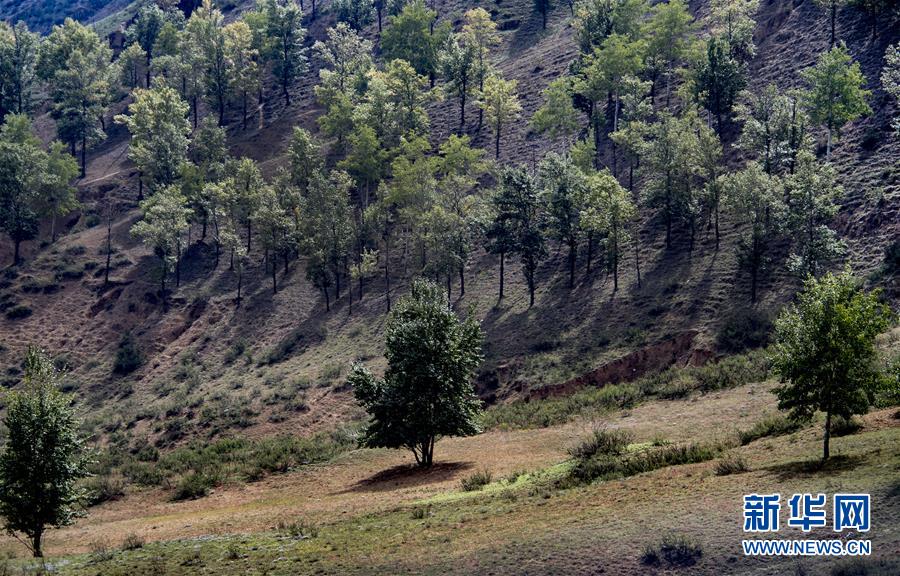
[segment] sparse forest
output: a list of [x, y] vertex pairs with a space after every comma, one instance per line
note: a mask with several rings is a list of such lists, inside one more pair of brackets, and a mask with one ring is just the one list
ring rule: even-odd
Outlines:
[[[422, 470], [412, 473], [399, 464], [333, 493], [381, 492], [381, 482], [453, 477], [465, 493], [527, 485], [527, 498], [562, 499], [597, 482], [714, 460], [739, 472], [751, 441], [795, 434], [824, 445], [822, 471], [871, 457], [856, 443], [832, 456], [834, 440], [873, 409], [864, 430], [896, 444], [898, 391], [897, 274], [900, 264], [900, 7], [895, 1], [830, 1], [783, 8], [758, 0], [635, 0], [493, 3], [363, 0], [147, 1], [1, 9], [0, 70], [0, 308], [0, 360], [5, 388], [25, 387], [0, 401], [6, 416], [0, 470], [0, 511], [12, 536], [23, 534], [34, 556], [42, 556], [45, 527], [63, 528], [76, 520], [75, 502], [100, 505], [156, 490], [170, 506], [268, 476], [342, 462], [355, 448], [406, 448]], [[44, 497], [15, 460], [35, 457], [21, 445], [24, 425], [60, 438], [51, 505], [34, 521], [22, 509]], [[527, 433], [528, 454], [539, 455], [544, 435], [555, 456], [518, 465], [498, 454], [507, 479], [469, 468], [462, 445]], [[670, 424], [662, 406], [683, 400], [741, 403], [738, 392], [751, 396], [739, 418], [733, 406], [710, 408], [695, 431]], [[416, 501], [411, 518], [419, 523], [443, 505], [444, 490]], [[318, 528], [296, 519], [276, 531], [318, 544]], [[578, 418], [596, 427], [577, 447], [559, 436]], [[779, 54], [774, 45], [797, 28], [804, 54]], [[622, 412], [623, 432], [597, 428], [597, 421]], [[766, 467], [790, 478], [795, 452]], [[187, 539], [211, 528], [206, 519], [172, 536]], [[86, 548], [50, 538], [50, 549], [83, 552]], [[253, 553], [215, 549], [235, 564]], [[385, 498], [365, 514], [394, 510]], [[721, 423], [722, 435], [698, 436]], [[328, 516], [328, 531], [346, 520]]]

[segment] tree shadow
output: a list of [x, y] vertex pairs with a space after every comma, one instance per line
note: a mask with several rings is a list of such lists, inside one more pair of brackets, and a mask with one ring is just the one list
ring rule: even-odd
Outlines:
[[858, 455], [851, 456], [845, 455], [836, 455], [825, 461], [819, 459], [793, 462], [771, 466], [766, 469], [775, 474], [779, 481], [783, 481], [829, 475], [850, 470], [857, 466], [863, 461], [863, 457]]
[[475, 465], [471, 462], [440, 462], [434, 464], [429, 468], [421, 468], [414, 464], [405, 464], [392, 467], [378, 472], [367, 478], [360, 480], [349, 488], [337, 493], [380, 492], [425, 485], [446, 481], [452, 478], [460, 472], [471, 469]]

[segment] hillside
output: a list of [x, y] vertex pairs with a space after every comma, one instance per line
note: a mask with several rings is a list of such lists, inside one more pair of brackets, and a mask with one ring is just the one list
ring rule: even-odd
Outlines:
[[[53, 245], [26, 245], [26, 265], [6, 273], [4, 298], [34, 311], [25, 319], [0, 319], [4, 340], [3, 362], [14, 367], [26, 343], [37, 342], [64, 359], [71, 372], [72, 387], [90, 409], [91, 422], [112, 429], [124, 427], [132, 437], [166, 435], [167, 441], [241, 427], [255, 434], [284, 429], [325, 429], [357, 412], [341, 381], [354, 359], [378, 363], [385, 305], [383, 280], [368, 280], [364, 300], [349, 314], [345, 296], [326, 314], [321, 296], [303, 277], [302, 261], [293, 265], [272, 297], [261, 252], [254, 252], [247, 275], [245, 304], [234, 306], [235, 277], [224, 265], [214, 270], [210, 243], [196, 242], [185, 252], [181, 285], [166, 312], [153, 294], [156, 273], [152, 255], [128, 234], [136, 218], [136, 175], [127, 160], [127, 133], [122, 126], [111, 125], [108, 140], [90, 154], [87, 176], [78, 184], [85, 210], [66, 220], [69, 232]], [[539, 268], [536, 306], [530, 309], [517, 263], [507, 263], [507, 298], [497, 304], [497, 257], [477, 251], [468, 266], [464, 297], [454, 285], [454, 306], [461, 311], [473, 305], [486, 333], [486, 358], [479, 381], [482, 395], [490, 401], [561, 383], [637, 352], [626, 360], [632, 376], [676, 362], [701, 362], [722, 353], [716, 342], [723, 323], [747, 308], [747, 279], [737, 272], [734, 248], [738, 232], [727, 219], [723, 221], [721, 250], [716, 251], [707, 229], [692, 254], [687, 249], [687, 232], [677, 230], [672, 250], [666, 250], [658, 220], [644, 221], [641, 234], [642, 288], [637, 288], [633, 265], [623, 265], [620, 291], [616, 292], [596, 253], [589, 274], [582, 245], [575, 288], [567, 288], [565, 251], [554, 246]], [[841, 31], [873, 90], [873, 115], [849, 125], [833, 152], [845, 192], [834, 226], [849, 246], [845, 262], [861, 277], [879, 270], [887, 247], [900, 233], [900, 186], [895, 143], [890, 140], [888, 122], [893, 109], [875, 80], [886, 46], [896, 38], [889, 26], [872, 42], [861, 14], [846, 8]], [[546, 33], [527, 1], [493, 7], [504, 40], [494, 54], [495, 65], [508, 77], [519, 80], [525, 119], [543, 102], [540, 93], [550, 80], [564, 72], [577, 51], [565, 10], [553, 10]], [[812, 5], [764, 3], [757, 32], [758, 54], [751, 63], [751, 90], [775, 81], [790, 85], [828, 44], [819, 13]], [[254, 157], [270, 175], [281, 164], [292, 125], [315, 129], [318, 109], [311, 96], [318, 63], [314, 60], [288, 110], [272, 86], [262, 121], [242, 132], [238, 124], [228, 127], [232, 153]], [[531, 133], [526, 122], [517, 122], [505, 139], [501, 161], [531, 163], [552, 147], [548, 141]], [[783, 266], [784, 246], [758, 306], [761, 316], [774, 312], [799, 285]], [[119, 341], [130, 332], [146, 360], [137, 372], [123, 378], [110, 370]], [[114, 282], [104, 289], [101, 280], [106, 231], [103, 220], [107, 201], [113, 204]], [[455, 103], [449, 99], [430, 108], [433, 142], [444, 140], [456, 115]], [[304, 399], [282, 414], [265, 400], [298, 393]], [[310, 40], [321, 38], [334, 17], [326, 12], [310, 26]], [[452, 3], [441, 7], [442, 18], [455, 21], [465, 5]], [[490, 133], [469, 128], [476, 145], [490, 147]], [[882, 135], [864, 149], [863, 141], [869, 133]], [[394, 280], [390, 289], [401, 295], [405, 283]], [[415, 268], [401, 260], [393, 265], [394, 270]], [[881, 280], [892, 294], [895, 279]]]
[[[876, 574], [897, 574], [899, 547], [900, 412], [890, 403], [843, 425], [830, 463], [819, 465], [822, 419], [795, 427], [779, 414], [763, 346], [774, 316], [795, 296], [802, 282], [786, 268], [793, 238], [778, 235], [757, 303], [751, 304], [748, 275], [739, 267], [737, 249], [744, 228], [723, 214], [719, 249], [712, 228], [702, 221], [692, 250], [689, 230], [676, 224], [668, 249], [663, 218], [656, 208], [641, 209], [636, 246], [621, 263], [616, 291], [599, 245], [579, 244], [574, 285], [570, 288], [567, 248], [553, 239], [537, 269], [533, 307], [518, 257], [505, 261], [505, 297], [499, 301], [499, 260], [479, 241], [460, 279], [449, 282], [453, 310], [476, 316], [485, 335], [475, 389], [485, 404], [484, 434], [440, 441], [435, 468], [417, 472], [408, 453], [355, 446], [364, 415], [346, 381], [356, 362], [382, 372], [387, 305], [405, 295], [422, 267], [415, 245], [395, 246], [387, 286], [382, 262], [363, 286], [328, 302], [307, 277], [305, 255], [277, 268], [274, 295], [269, 255], [254, 237], [237, 302], [238, 277], [197, 224], [191, 225], [181, 257], [179, 286], [172, 275], [165, 303], [160, 296], [158, 257], [130, 233], [138, 219], [138, 170], [128, 158], [130, 133], [111, 119], [133, 100], [129, 95], [109, 106], [104, 141], [87, 152], [86, 175], [76, 182], [80, 208], [56, 222], [59, 239], [50, 243], [51, 222], [41, 221], [39, 239], [22, 244], [23, 264], [11, 266], [13, 244], [3, 235], [0, 251], [0, 385], [19, 388], [26, 346], [39, 344], [63, 370], [86, 436], [98, 450], [89, 486], [97, 493], [85, 519], [46, 536], [52, 569], [64, 574], [624, 574], [855, 574], [852, 561], [827, 559], [750, 560], [740, 555], [739, 495], [755, 491], [870, 492], [875, 502], [875, 554], [864, 567]], [[831, 226], [848, 250], [828, 268], [848, 268], [898, 310], [897, 262], [885, 262], [900, 240], [900, 148], [891, 124], [899, 109], [878, 81], [886, 50], [900, 39], [897, 13], [886, 13], [875, 25], [856, 6], [840, 5], [837, 30], [866, 79], [872, 113], [846, 124], [830, 155], [844, 192]], [[535, 132], [529, 122], [550, 82], [568, 73], [579, 52], [567, 3], [552, 6], [545, 31], [532, 0], [442, 0], [428, 3], [457, 30], [466, 10], [479, 5], [491, 13], [502, 39], [489, 58], [506, 79], [517, 80], [522, 117], [506, 128], [498, 164], [534, 168], [548, 152], [563, 152], [561, 144]], [[803, 86], [801, 74], [829, 48], [828, 12], [810, 0], [760, 0], [746, 89], [758, 93], [774, 82], [784, 90]], [[316, 121], [325, 112], [313, 94], [323, 62], [311, 49], [309, 70], [297, 81], [288, 107], [272, 78], [263, 86], [264, 102], [243, 130], [237, 106], [224, 114], [230, 154], [254, 159], [267, 179], [289, 165], [288, 146], [295, 126], [306, 128], [324, 143], [329, 168], [341, 158]], [[575, 446], [598, 430], [627, 433], [624, 454], [676, 454], [671, 461], [620, 477], [574, 482]], [[0, 19], [25, 19], [40, 32], [69, 15], [114, 31], [135, 15], [135, 5], [125, 2], [0, 2]], [[457, 130], [458, 103], [451, 95], [428, 105], [430, 143], [436, 147]], [[646, 559], [671, 534], [683, 534], [703, 551], [682, 568]], [[331, 0], [324, 0], [308, 26], [308, 49], [337, 22]], [[723, 130], [724, 166], [736, 170], [746, 160], [736, 145], [741, 126], [733, 121]], [[470, 106], [465, 133], [493, 158], [493, 135]], [[47, 102], [34, 110], [36, 132], [48, 143], [57, 133]], [[878, 340], [879, 352], [892, 359], [900, 353], [900, 332], [895, 328]], [[709, 1], [689, 1], [701, 38], [708, 34]], [[225, 22], [235, 22], [254, 2], [239, 0], [222, 7]], [[123, 350], [140, 357], [133, 371], [115, 369]], [[382, 65], [377, 26], [363, 29]], [[826, 132], [814, 129], [814, 152], [824, 159]], [[24, 560], [0, 561], [0, 568], [31, 570]], [[478, 194], [495, 186], [494, 172], [480, 179]], [[110, 281], [104, 282], [108, 237], [112, 247]], [[608, 162], [614, 150], [604, 134], [600, 154]], [[19, 545], [6, 538], [0, 550], [22, 555]], [[579, 136], [586, 136], [588, 115], [579, 115]], [[480, 473], [483, 485], [471, 490], [465, 485]], [[216, 114], [203, 102], [200, 116]]]

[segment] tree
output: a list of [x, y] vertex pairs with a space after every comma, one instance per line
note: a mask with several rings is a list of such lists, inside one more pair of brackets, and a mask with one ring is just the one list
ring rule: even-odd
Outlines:
[[28, 117], [23, 114], [8, 114], [0, 132], [0, 228], [10, 237], [14, 246], [13, 265], [20, 264], [20, 246], [22, 242], [37, 237], [39, 222], [37, 207], [38, 200], [37, 193], [42, 177], [44, 160], [38, 138], [33, 134]]
[[[884, 89], [895, 101], [900, 101], [900, 43], [896, 43], [888, 47], [885, 54], [885, 64], [882, 70], [881, 78], [881, 82]], [[896, 133], [900, 135], [900, 117], [894, 117], [893, 126]]]
[[61, 142], [53, 141], [44, 157], [44, 163], [38, 187], [37, 204], [38, 212], [51, 220], [51, 242], [55, 242], [57, 237], [56, 222], [58, 217], [66, 215], [79, 207], [76, 189], [70, 184], [78, 174], [78, 164], [66, 150]]
[[[594, 143], [598, 153], [600, 152], [600, 135], [602, 131], [602, 116], [601, 104], [606, 102], [610, 93], [614, 99], [613, 131], [618, 129], [620, 98], [625, 79], [635, 75], [643, 68], [642, 55], [644, 44], [640, 42], [632, 42], [625, 35], [611, 34], [585, 60], [576, 82], [578, 92], [591, 102], [591, 115], [594, 134]], [[599, 166], [599, 157], [596, 164]]]
[[696, 136], [692, 128], [690, 119], [681, 119], [662, 112], [659, 122], [650, 127], [651, 139], [646, 148], [644, 156], [644, 166], [649, 176], [648, 189], [648, 200], [652, 203], [660, 205], [662, 215], [666, 228], [666, 248], [671, 248], [672, 227], [677, 219], [687, 220], [691, 229], [691, 237], [693, 242], [696, 205], [691, 186], [696, 167], [695, 162]]
[[436, 12], [427, 8], [423, 0], [413, 0], [403, 6], [402, 11], [389, 19], [389, 27], [383, 32], [381, 40], [382, 53], [386, 62], [397, 59], [406, 60], [418, 74], [426, 76], [432, 83], [438, 72], [440, 65], [439, 53], [450, 33], [449, 25], [432, 26], [438, 17]]
[[655, 4], [652, 10], [652, 17], [646, 25], [645, 33], [648, 38], [648, 48], [647, 52], [649, 59], [657, 65], [653, 71], [653, 90], [651, 94], [655, 94], [656, 76], [660, 71], [666, 75], [666, 106], [670, 106], [671, 85], [676, 65], [681, 61], [689, 51], [692, 41], [693, 19], [684, 0], [669, 0], [671, 1]]
[[739, 266], [750, 274], [750, 285], [751, 303], [757, 303], [758, 286], [769, 265], [769, 253], [774, 234], [778, 232], [784, 218], [783, 185], [777, 177], [769, 175], [757, 162], [750, 162], [744, 170], [728, 175], [723, 181], [724, 205], [733, 219], [742, 225], [742, 232], [736, 248]]
[[324, 163], [319, 145], [308, 131], [295, 125], [288, 149], [288, 154], [290, 161], [290, 179], [292, 184], [300, 189], [304, 194], [314, 174], [319, 171]]
[[12, 537], [21, 532], [27, 538], [26, 545], [36, 558], [43, 557], [42, 542], [44, 534], [49, 527], [58, 528], [72, 524], [80, 511], [78, 505], [84, 494], [77, 482], [87, 476], [87, 459], [71, 399], [60, 391], [62, 375], [56, 368], [50, 356], [35, 347], [28, 347], [25, 358], [24, 390], [10, 392], [6, 400], [5, 426], [7, 430], [7, 440], [0, 458], [0, 514], [4, 519], [4, 528]]
[[697, 127], [696, 134], [696, 161], [698, 173], [703, 183], [701, 195], [707, 218], [707, 231], [712, 224], [715, 234], [716, 250], [719, 250], [720, 240], [719, 213], [722, 194], [723, 174], [725, 172], [722, 146], [719, 140], [711, 129], [702, 124]]
[[36, 74], [37, 55], [40, 43], [40, 35], [30, 31], [25, 23], [20, 21], [13, 27], [4, 22], [0, 24], [0, 82], [0, 122], [8, 112], [25, 113], [30, 112], [32, 101], [32, 91]]
[[279, 255], [284, 255], [287, 259], [288, 247], [286, 239], [290, 224], [288, 215], [282, 206], [272, 186], [262, 186], [259, 192], [258, 205], [253, 217], [263, 249], [265, 249], [267, 264], [271, 258], [271, 267], [273, 294], [277, 294], [277, 281], [278, 259]]
[[511, 220], [514, 232], [513, 251], [519, 255], [529, 292], [529, 306], [533, 306], [536, 284], [536, 273], [539, 262], [547, 256], [544, 232], [546, 220], [541, 196], [532, 177], [522, 168], [506, 168], [501, 172], [500, 181], [503, 209], [500, 217]]
[[713, 36], [707, 42], [707, 49], [706, 58], [702, 60], [696, 73], [696, 82], [695, 87], [697, 99], [700, 104], [716, 117], [716, 125], [718, 133], [721, 139], [724, 126], [723, 122], [728, 119], [738, 94], [744, 87], [746, 83], [744, 67], [731, 55], [725, 40]]
[[570, 4], [573, 14], [573, 26], [575, 30], [575, 36], [582, 54], [591, 54], [595, 47], [599, 46], [608, 36], [614, 33], [627, 36], [632, 39], [636, 39], [640, 33], [639, 24], [647, 9], [646, 0], [581, 0]]
[[608, 170], [593, 173], [588, 179], [585, 208], [581, 213], [585, 228], [605, 236], [608, 269], [612, 270], [614, 279], [614, 291], [618, 291], [618, 275], [619, 263], [627, 248], [627, 244], [630, 240], [629, 225], [637, 213], [628, 192]]
[[117, 61], [120, 69], [120, 81], [122, 85], [130, 91], [141, 86], [141, 82], [146, 59], [146, 55], [138, 43], [132, 43], [120, 53]]
[[242, 114], [242, 129], [247, 129], [248, 106], [250, 94], [258, 91], [259, 76], [257, 65], [258, 54], [254, 47], [251, 29], [244, 21], [237, 21], [226, 26], [223, 31], [225, 39], [225, 53], [228, 76], [228, 84], [232, 91], [236, 92], [239, 96]]
[[864, 114], [870, 113], [871, 109], [865, 101], [872, 93], [864, 88], [866, 81], [857, 62], [853, 62], [846, 47], [843, 43], [820, 55], [817, 65], [803, 71], [801, 75], [810, 88], [804, 100], [811, 119], [818, 124], [825, 126], [828, 134], [826, 158], [830, 159], [833, 134], [839, 138], [841, 128], [848, 122], [852, 121]]
[[776, 321], [773, 367], [783, 383], [776, 391], [780, 409], [789, 410], [792, 418], [805, 420], [819, 410], [825, 413], [823, 445], [823, 459], [829, 459], [832, 416], [840, 416], [848, 419], [855, 414], [865, 413], [873, 402], [875, 394], [884, 380], [878, 366], [878, 356], [875, 346], [875, 337], [889, 326], [893, 316], [888, 306], [879, 302], [878, 294], [864, 292], [848, 270], [838, 275], [828, 274], [820, 279], [808, 278], [795, 304], [789, 305]]
[[374, 8], [372, 0], [335, 0], [333, 6], [337, 19], [339, 23], [345, 23], [355, 30], [360, 31], [373, 20]]
[[548, 12], [553, 8], [552, 0], [533, 0], [534, 10], [538, 12], [541, 16], [542, 20], [542, 29], [546, 30], [547, 18]]
[[[307, 276], [322, 289], [326, 299], [326, 306], [329, 307], [327, 286], [335, 285], [335, 299], [340, 298], [342, 274], [346, 266], [353, 240], [353, 224], [352, 209], [349, 203], [349, 193], [352, 187], [352, 179], [345, 171], [332, 171], [328, 176], [318, 173], [311, 180], [302, 212], [304, 219], [304, 250], [310, 257], [307, 268]], [[318, 277], [324, 274], [326, 278]]]
[[116, 115], [115, 121], [126, 126], [133, 136], [129, 148], [129, 157], [138, 168], [142, 182], [146, 182], [151, 193], [175, 182], [180, 173], [180, 166], [185, 161], [189, 142], [188, 137], [191, 130], [187, 115], [189, 107], [181, 98], [176, 90], [167, 86], [160, 86], [150, 89], [139, 89], [134, 92], [134, 100], [128, 107], [129, 115]]
[[176, 185], [168, 185], [140, 203], [142, 219], [132, 226], [130, 233], [150, 248], [160, 260], [161, 297], [165, 307], [166, 303], [165, 282], [171, 267], [174, 266], [178, 275], [180, 270], [180, 260], [183, 234], [188, 230], [191, 211], [187, 206], [187, 200]]
[[[465, 22], [462, 31], [466, 38], [466, 43], [474, 48], [475, 57], [474, 77], [477, 83], [477, 90], [481, 92], [484, 88], [484, 82], [491, 70], [489, 59], [490, 49], [499, 43], [500, 39], [496, 23], [492, 20], [489, 12], [480, 7], [469, 10], [465, 14]], [[483, 122], [483, 110], [479, 109], [478, 129], [480, 130]]]
[[470, 316], [462, 321], [447, 307], [437, 285], [417, 280], [412, 287], [410, 295], [401, 299], [390, 315], [386, 330], [386, 357], [388, 366], [383, 379], [377, 379], [361, 365], [355, 365], [348, 379], [356, 398], [371, 416], [361, 441], [363, 445], [371, 447], [404, 448], [412, 451], [419, 466], [428, 468], [433, 464], [434, 445], [443, 436], [470, 436], [480, 431], [476, 419], [480, 410], [480, 402], [475, 394], [472, 380], [481, 362], [482, 333], [476, 320]]
[[547, 201], [547, 216], [549, 236], [565, 244], [568, 248], [569, 278], [569, 287], [573, 288], [578, 245], [582, 232], [581, 216], [587, 190], [585, 179], [582, 172], [567, 158], [554, 153], [548, 153], [540, 163], [539, 172], [539, 182]]
[[483, 90], [477, 92], [477, 105], [484, 111], [488, 123], [494, 131], [495, 141], [495, 159], [499, 159], [501, 138], [503, 127], [517, 119], [523, 108], [518, 100], [517, 91], [518, 82], [514, 80], [504, 80], [500, 75], [492, 75], [486, 79]]
[[553, 80], [543, 92], [544, 104], [532, 115], [531, 124], [538, 133], [547, 133], [553, 141], [561, 138], [568, 145], [578, 128], [578, 113], [573, 104], [573, 97], [574, 93], [573, 78], [569, 76], [565, 76]]
[[203, 75], [203, 84], [207, 97], [217, 113], [219, 125], [223, 125], [226, 105], [229, 93], [229, 74], [226, 47], [226, 40], [223, 28], [224, 19], [221, 12], [213, 7], [212, 0], [203, 0], [201, 7], [194, 11], [187, 23], [185, 31], [188, 38], [188, 49], [195, 50]]
[[445, 90], [450, 94], [458, 97], [460, 109], [458, 134], [462, 135], [465, 129], [465, 109], [467, 98], [472, 90], [471, 82], [475, 69], [475, 48], [467, 42], [464, 34], [456, 34], [449, 38], [441, 57], [441, 70], [446, 81]]
[[796, 155], [799, 151], [798, 145], [806, 146], [806, 114], [798, 108], [794, 99], [780, 91], [776, 85], [770, 84], [758, 94], [747, 91], [742, 92], [736, 107], [737, 116], [743, 127], [737, 142], [738, 146], [760, 162], [765, 172], [770, 175], [779, 174], [793, 166]]
[[431, 91], [426, 90], [428, 79], [421, 75], [405, 60], [395, 59], [388, 63], [383, 77], [389, 98], [395, 112], [397, 129], [401, 135], [422, 134], [428, 129], [429, 119], [425, 106], [436, 95]]
[[307, 61], [306, 50], [303, 46], [306, 35], [306, 29], [302, 27], [302, 12], [299, 6], [292, 0], [260, 0], [259, 7], [266, 15], [266, 33], [269, 39], [270, 49], [269, 58], [272, 63], [275, 76], [279, 79], [286, 105], [290, 107], [290, 96], [289, 89], [295, 80], [307, 70]]
[[57, 131], [60, 139], [70, 145], [73, 156], [78, 143], [81, 148], [81, 177], [85, 176], [87, 148], [104, 139], [103, 120], [113, 80], [113, 69], [110, 65], [112, 52], [94, 31], [68, 18], [62, 26], [55, 26], [45, 42], [41, 44], [37, 68], [38, 74], [50, 87], [51, 97], [54, 103], [52, 113], [57, 122]]
[[327, 30], [326, 41], [317, 41], [314, 46], [314, 51], [322, 62], [322, 66], [319, 71], [320, 85], [315, 89], [320, 101], [327, 104], [330, 94], [339, 93], [348, 95], [359, 90], [365, 84], [367, 72], [372, 68], [372, 42], [363, 38], [345, 22], [339, 22], [336, 26]]
[[804, 151], [798, 155], [796, 171], [786, 180], [787, 224], [794, 246], [787, 265], [791, 270], [802, 277], [819, 275], [827, 262], [840, 255], [844, 250], [844, 244], [827, 225], [838, 211], [837, 201], [843, 196], [843, 188], [838, 184], [835, 169], [828, 163], [820, 164], [810, 152]]
[[710, 8], [711, 26], [713, 34], [722, 37], [726, 43], [730, 55], [741, 63], [746, 63], [755, 55], [756, 49], [753, 40], [753, 36], [756, 25], [755, 16], [759, 8], [759, 0], [712, 0]]
[[377, 188], [379, 182], [385, 174], [387, 166], [388, 154], [382, 147], [373, 128], [365, 124], [361, 124], [356, 126], [349, 138], [350, 146], [350, 151], [346, 158], [338, 163], [339, 168], [345, 170], [354, 178], [359, 195], [361, 208], [365, 209], [369, 204], [371, 195]]
[[166, 15], [160, 7], [154, 3], [149, 3], [140, 9], [133, 23], [129, 28], [126, 36], [129, 41], [139, 46], [143, 52], [146, 60], [145, 67], [145, 87], [150, 88], [153, 48], [166, 21]]

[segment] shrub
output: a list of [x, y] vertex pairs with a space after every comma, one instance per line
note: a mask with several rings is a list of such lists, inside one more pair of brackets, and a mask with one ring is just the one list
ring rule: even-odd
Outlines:
[[299, 539], [306, 539], [318, 537], [319, 531], [315, 525], [304, 519], [291, 522], [279, 521], [276, 527], [277, 531], [284, 533], [292, 538]]
[[569, 449], [569, 454], [575, 458], [583, 460], [599, 455], [614, 456], [618, 456], [626, 452], [628, 446], [632, 440], [632, 436], [629, 432], [619, 429], [608, 430], [602, 428], [598, 428], [593, 430], [590, 436], [575, 446]]
[[143, 357], [131, 333], [126, 333], [120, 341], [113, 366], [114, 373], [124, 375], [131, 373], [141, 366], [143, 362]]
[[702, 546], [698, 543], [694, 542], [684, 536], [668, 535], [663, 538], [659, 548], [660, 555], [665, 562], [671, 566], [676, 567], [685, 567], [694, 565], [702, 556]]
[[87, 494], [88, 504], [93, 506], [104, 502], [117, 500], [125, 495], [124, 491], [125, 485], [121, 478], [106, 474], [102, 474], [88, 479], [85, 484]]
[[104, 539], [97, 539], [99, 540], [92, 541], [89, 546], [90, 552], [90, 557], [92, 562], [97, 563], [105, 562], [111, 560], [115, 554], [114, 550], [111, 548], [108, 541]]
[[745, 445], [758, 439], [765, 437], [785, 435], [795, 432], [802, 427], [802, 423], [793, 420], [782, 414], [773, 414], [754, 424], [754, 426], [747, 430], [738, 432], [739, 438], [741, 445]]
[[596, 452], [592, 455], [577, 458], [570, 474], [571, 479], [581, 483], [631, 476], [669, 466], [696, 463], [710, 460], [718, 456], [725, 448], [724, 444], [710, 444], [670, 445], [658, 447], [653, 446], [630, 452], [614, 447], [612, 452]]
[[852, 434], [858, 432], [863, 427], [861, 422], [857, 419], [852, 417], [848, 419], [838, 415], [837, 416], [833, 416], [830, 425], [832, 435], [838, 437]]
[[724, 321], [719, 330], [717, 340], [718, 348], [724, 352], [737, 353], [749, 349], [767, 346], [772, 329], [772, 320], [766, 313], [750, 308], [742, 308], [732, 312]]
[[12, 306], [6, 310], [6, 317], [11, 320], [22, 319], [28, 317], [33, 313], [32, 309], [28, 305], [24, 304], [18, 304]]
[[214, 487], [215, 483], [212, 478], [203, 473], [191, 472], [185, 476], [180, 480], [172, 497], [173, 500], [176, 501], [202, 498], [208, 494], [210, 489]]
[[467, 477], [462, 479], [460, 482], [462, 490], [468, 492], [481, 490], [485, 486], [491, 483], [492, 479], [492, 473], [487, 470], [480, 470]]
[[123, 541], [121, 548], [125, 551], [135, 550], [139, 549], [143, 547], [145, 542], [143, 538], [137, 534], [131, 533], [126, 536]]
[[715, 471], [716, 475], [723, 476], [747, 472], [749, 469], [744, 458], [738, 455], [731, 454], [723, 458], [716, 464]]

